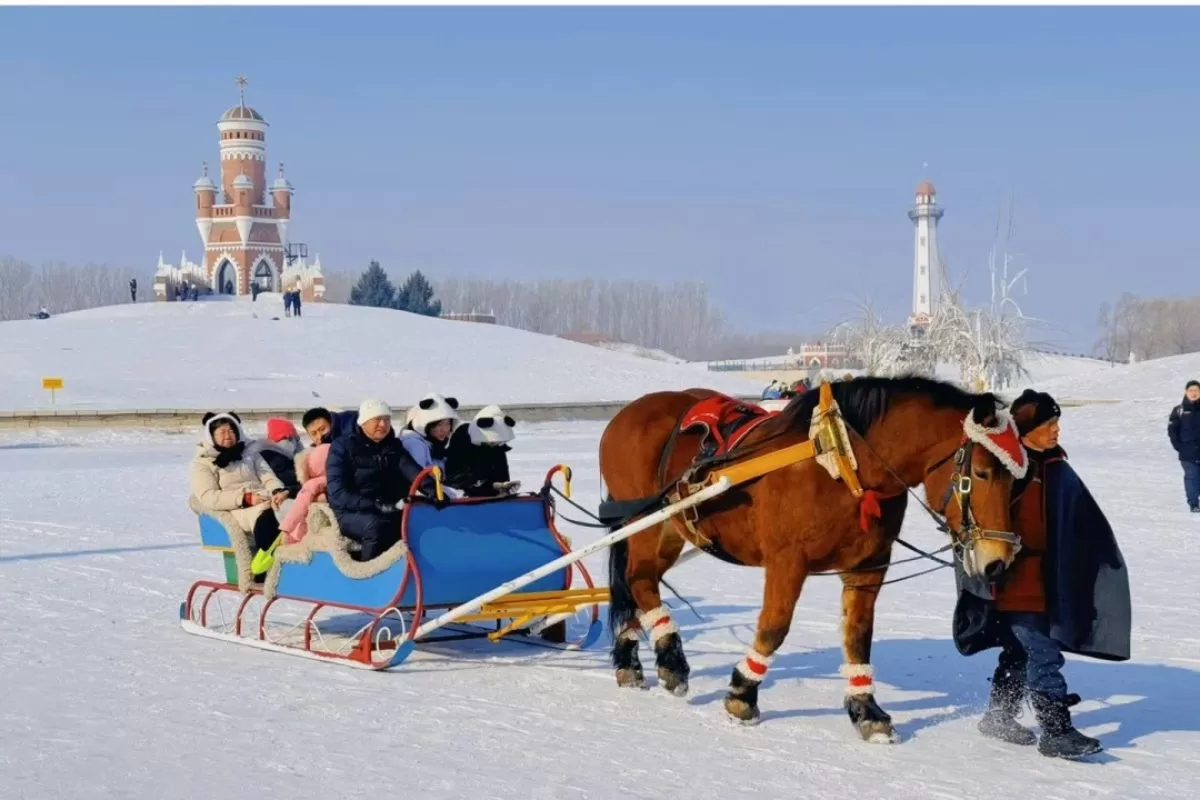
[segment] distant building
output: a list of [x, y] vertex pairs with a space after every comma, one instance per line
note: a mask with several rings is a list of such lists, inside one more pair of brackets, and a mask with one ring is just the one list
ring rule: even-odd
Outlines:
[[473, 311], [469, 312], [442, 312], [439, 316], [443, 319], [472, 322], [492, 324], [496, 324], [496, 316], [493, 311], [488, 313]]
[[280, 291], [300, 288], [304, 301], [322, 301], [325, 288], [319, 258], [308, 264], [306, 245], [288, 241], [293, 187], [284, 175], [282, 162], [277, 177], [268, 187], [266, 180], [266, 132], [269, 125], [258, 111], [245, 104], [245, 77], [239, 76], [237, 82], [240, 92], [240, 103], [228, 109], [216, 124], [220, 133], [220, 186], [213, 182], [205, 162], [200, 178], [194, 183], [196, 225], [205, 251], [200, 263], [190, 262], [184, 252], [178, 265], [165, 264], [160, 253], [154, 288], [157, 300], [171, 300], [180, 285], [196, 286], [216, 294], [250, 295], [252, 284], [262, 291]]
[[708, 362], [707, 369], [711, 371], [799, 371], [821, 369], [857, 369], [862, 366], [851, 355], [847, 346], [819, 342], [813, 343], [803, 343], [795, 347], [790, 347], [785, 355], [781, 356], [726, 360]]

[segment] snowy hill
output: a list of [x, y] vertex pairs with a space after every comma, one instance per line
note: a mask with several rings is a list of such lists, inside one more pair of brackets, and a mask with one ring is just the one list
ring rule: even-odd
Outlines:
[[318, 402], [332, 406], [355, 406], [367, 395], [379, 395], [396, 404], [407, 404], [431, 390], [457, 396], [465, 403], [513, 403], [629, 400], [648, 391], [703, 385], [733, 394], [758, 394], [758, 382], [733, 374], [713, 373], [497, 325], [443, 320], [388, 310], [330, 304], [307, 304], [300, 319], [284, 318], [280, 295], [266, 294], [253, 303], [247, 299], [112, 306], [56, 316], [50, 319], [0, 322], [0, 409], [46, 408], [51, 399], [41, 387], [42, 376], [63, 377], [66, 389], [58, 393], [57, 406], [70, 409], [295, 407]]
[[[688, 364], [696, 365], [660, 349], [643, 347], [635, 344], [624, 342], [613, 342], [597, 342], [592, 344], [598, 347], [616, 352], [621, 352], [652, 360], [675, 364]], [[700, 364], [699, 368], [704, 370], [704, 365]]]
[[1043, 388], [1052, 393], [1079, 399], [1122, 401], [1142, 401], [1171, 404], [1178, 403], [1183, 395], [1186, 381], [1200, 378], [1200, 352], [1131, 364], [1121, 364], [1110, 366], [1101, 361], [1102, 369], [1081, 374], [1060, 377], [1047, 381]]

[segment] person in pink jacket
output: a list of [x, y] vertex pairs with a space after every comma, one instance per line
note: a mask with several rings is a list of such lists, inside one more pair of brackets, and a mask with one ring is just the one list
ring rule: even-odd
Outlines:
[[285, 517], [279, 525], [287, 543], [293, 543], [301, 541], [307, 533], [307, 517], [310, 506], [315, 501], [324, 501], [327, 483], [325, 471], [330, 444], [325, 443], [304, 451], [298, 459], [303, 458], [303, 468], [298, 470], [298, 475], [302, 476], [303, 483], [300, 491]]

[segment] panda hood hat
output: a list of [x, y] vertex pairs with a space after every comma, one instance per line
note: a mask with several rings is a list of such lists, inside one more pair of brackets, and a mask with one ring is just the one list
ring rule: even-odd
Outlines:
[[460, 420], [457, 410], [459, 404], [457, 399], [453, 397], [445, 397], [437, 393], [430, 393], [409, 409], [406, 415], [407, 424], [416, 432], [424, 436], [428, 427], [433, 424], [443, 420], [450, 420], [453, 424]]
[[470, 424], [469, 431], [472, 443], [478, 445], [490, 444], [495, 445], [502, 444], [512, 441], [515, 437], [515, 420], [510, 416], [506, 415], [498, 405], [492, 404], [480, 409]]
[[202, 417], [202, 431], [201, 444], [206, 447], [216, 447], [213, 436], [214, 429], [221, 423], [228, 423], [233, 427], [238, 442], [245, 442], [245, 436], [239, 415], [232, 411], [218, 413], [208, 412]]

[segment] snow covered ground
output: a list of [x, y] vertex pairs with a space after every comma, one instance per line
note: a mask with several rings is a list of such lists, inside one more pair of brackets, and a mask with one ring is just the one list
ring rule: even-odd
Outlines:
[[758, 382], [735, 374], [711, 373], [692, 365], [673, 364], [497, 325], [443, 320], [387, 310], [331, 304], [307, 304], [300, 319], [284, 318], [280, 295], [266, 294], [252, 304], [249, 299], [119, 305], [60, 315], [49, 320], [0, 321], [0, 409], [50, 408], [51, 397], [41, 387], [42, 376], [63, 377], [66, 386], [56, 399], [60, 409], [300, 407], [315, 401], [332, 407], [354, 407], [366, 396], [381, 396], [396, 405], [407, 405], [431, 390], [455, 396], [467, 404], [630, 400], [649, 391], [703, 385], [733, 394], [758, 394]]
[[[1134, 607], [1134, 660], [1120, 665], [1069, 658], [1065, 674], [1086, 701], [1075, 709], [1077, 723], [1109, 747], [1096, 764], [1069, 763], [980, 738], [974, 727], [985, 700], [995, 653], [960, 658], [949, 640], [953, 577], [945, 571], [886, 587], [880, 601], [874, 655], [881, 704], [892, 714], [906, 740], [892, 748], [860, 742], [841, 708], [838, 581], [823, 576], [811, 579], [761, 698], [765, 719], [754, 729], [726, 724], [720, 702], [730, 672], [753, 635], [763, 575], [704, 557], [680, 568], [671, 581], [700, 612], [676, 611], [694, 671], [689, 698], [616, 689], [604, 647], [574, 655], [508, 644], [450, 643], [424, 650], [393, 674], [369, 674], [188, 636], [178, 628], [177, 608], [191, 580], [220, 575], [218, 556], [201, 551], [183, 493], [194, 437], [154, 432], [25, 431], [0, 433], [0, 797], [9, 800], [259, 797], [321, 800], [366, 797], [550, 799], [621, 798], [720, 800], [731, 798], [971, 799], [1190, 798], [1200, 791], [1200, 607], [1193, 599], [1200, 566], [1200, 518], [1185, 513], [1179, 469], [1163, 432], [1166, 409], [1145, 402], [1065, 409], [1064, 444], [1118, 531], [1131, 572]], [[548, 465], [562, 460], [576, 466], [579, 500], [593, 509], [600, 498], [595, 454], [601, 423], [542, 424], [523, 427], [513, 456], [516, 476], [534, 483]], [[941, 544], [940, 534], [913, 512], [905, 536], [927, 548]], [[578, 545], [598, 534], [565, 526]]]

